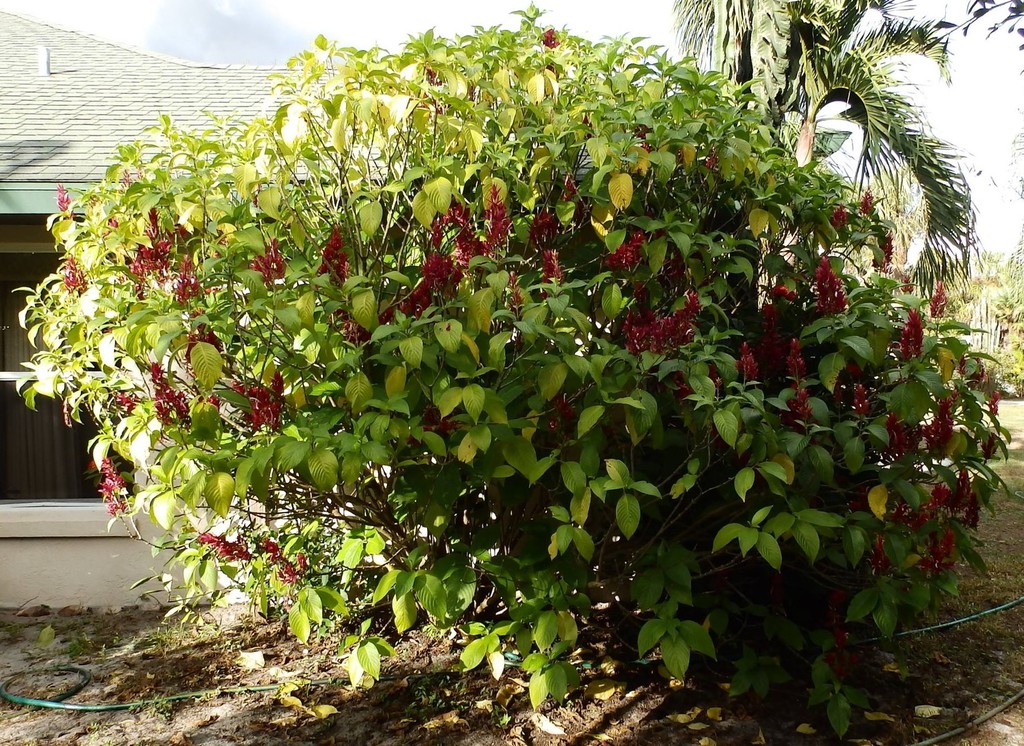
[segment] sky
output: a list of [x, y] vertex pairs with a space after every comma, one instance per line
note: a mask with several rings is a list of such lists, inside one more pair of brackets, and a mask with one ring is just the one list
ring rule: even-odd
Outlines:
[[[133, 0], [0, 0], [1, 8], [127, 44], [201, 62], [264, 64], [282, 64], [320, 33], [346, 46], [398, 48], [409, 36], [432, 28], [444, 35], [469, 32], [473, 26], [512, 24], [519, 20], [509, 14], [528, 5], [528, 0], [449, 0], [375, 0], [355, 3], [315, 0]], [[1024, 221], [1024, 201], [1017, 191], [1024, 173], [1024, 145], [1018, 164], [1013, 163], [1014, 140], [1024, 129], [1024, 54], [1017, 38], [1002, 32], [989, 36], [981, 26], [964, 35], [958, 32], [951, 37], [951, 84], [945, 84], [931, 65], [915, 65], [911, 71], [917, 86], [916, 97], [937, 136], [952, 143], [964, 156], [964, 164], [978, 211], [978, 229], [983, 249], [1004, 252], [1016, 248]], [[537, 0], [549, 24], [595, 40], [605, 36], [641, 36], [674, 50], [671, 0]], [[969, 0], [918, 0], [918, 7], [956, 22], [963, 20]]]

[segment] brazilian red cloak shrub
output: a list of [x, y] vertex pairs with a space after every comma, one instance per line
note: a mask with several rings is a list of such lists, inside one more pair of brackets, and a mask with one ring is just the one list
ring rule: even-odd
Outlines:
[[[965, 331], [882, 274], [860, 281], [844, 271], [844, 257], [866, 248], [886, 267], [892, 240], [870, 204], [833, 176], [801, 168], [772, 145], [750, 100], [723, 80], [618, 41], [595, 45], [527, 21], [519, 31], [486, 30], [452, 42], [423, 36], [398, 53], [340, 51], [322, 39], [275, 82], [280, 108], [273, 118], [190, 134], [166, 125], [154, 141], [124, 147], [108, 178], [63, 208], [52, 227], [68, 258], [31, 298], [27, 323], [45, 345], [36, 356], [34, 393], [64, 397], [73, 411], [98, 421], [97, 462], [114, 452], [144, 476], [130, 503], [167, 530], [192, 594], [218, 591], [218, 569], [247, 589], [257, 604], [286, 606], [294, 633], [305, 640], [327, 613], [379, 616], [382, 602], [399, 634], [425, 618], [442, 627], [463, 625], [466, 668], [518, 649], [535, 705], [549, 694], [560, 701], [578, 678], [566, 658], [598, 599], [615, 597], [637, 622], [636, 655], [659, 655], [672, 675], [683, 677], [692, 653], [738, 658], [732, 693], [762, 689], [780, 673], [752, 651], [815, 650], [813, 699], [840, 713], [862, 698], [843, 681], [854, 664], [846, 635], [894, 634], [955, 589], [954, 561], [976, 561], [971, 532], [998, 482], [986, 461], [1001, 447], [996, 409], [978, 389], [984, 378], [961, 338]], [[344, 651], [353, 680], [378, 677], [385, 640], [368, 636]], [[103, 490], [122, 491], [109, 469]]]

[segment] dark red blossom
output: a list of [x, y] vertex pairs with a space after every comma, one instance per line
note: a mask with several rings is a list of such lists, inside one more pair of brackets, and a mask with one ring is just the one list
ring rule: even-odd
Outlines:
[[997, 451], [998, 441], [997, 435], [994, 432], [989, 434], [988, 438], [986, 440], [982, 445], [982, 450], [983, 456], [987, 459], [992, 459], [995, 455]]
[[874, 198], [871, 190], [866, 190], [863, 195], [860, 204], [860, 213], [865, 216], [869, 215], [872, 213], [874, 205]]
[[808, 389], [804, 388], [799, 388], [794, 396], [787, 401], [787, 411], [782, 411], [782, 417], [783, 421], [787, 426], [795, 429], [806, 430], [806, 424], [813, 420], [813, 415], [809, 401], [810, 393]]
[[955, 563], [955, 536], [951, 528], [947, 527], [940, 539], [935, 532], [929, 537], [929, 544], [926, 553], [919, 565], [926, 573], [934, 575], [944, 570], [950, 569]]
[[542, 260], [542, 281], [546, 283], [561, 283], [564, 279], [564, 273], [559, 261], [559, 255], [557, 250], [551, 249], [547, 249], [543, 251]]
[[712, 148], [704, 159], [704, 164], [707, 169], [711, 171], [716, 170], [719, 164], [719, 158], [716, 149]]
[[129, 267], [130, 272], [141, 279], [151, 274], [156, 274], [160, 280], [165, 279], [169, 271], [172, 246], [172, 242], [167, 238], [154, 238], [151, 239], [152, 245], [138, 244], [135, 257]]
[[269, 287], [273, 285], [275, 281], [283, 279], [285, 275], [286, 265], [276, 239], [272, 239], [262, 255], [257, 256], [250, 265], [252, 269], [260, 273], [263, 278], [265, 284]]
[[279, 545], [275, 540], [268, 538], [262, 542], [261, 547], [276, 572], [279, 579], [284, 583], [295, 584], [308, 566], [306, 559], [301, 553], [296, 557], [296, 561], [300, 563], [300, 567], [298, 567], [285, 557]]
[[83, 271], [74, 256], [68, 256], [65, 262], [62, 274], [63, 278], [63, 284], [67, 290], [76, 292], [80, 294], [84, 292], [87, 286], [87, 281]]
[[247, 424], [254, 430], [267, 430], [275, 433], [280, 430], [283, 405], [283, 379], [280, 372], [275, 372], [269, 387], [258, 385], [246, 385], [236, 382], [231, 386], [234, 391], [248, 399], [248, 410], [243, 412], [243, 417]]
[[191, 299], [200, 295], [202, 290], [196, 275], [193, 261], [190, 255], [185, 255], [181, 260], [178, 269], [177, 276], [174, 282], [174, 289], [175, 299], [178, 304], [184, 305]]
[[911, 310], [908, 314], [908, 318], [901, 335], [899, 346], [900, 353], [903, 360], [909, 360], [913, 358], [918, 357], [922, 354], [923, 340], [923, 328], [921, 316], [917, 310]]
[[736, 364], [738, 373], [742, 377], [744, 381], [752, 381], [758, 379], [758, 364], [748, 343], [743, 341], [740, 348], [740, 356]]
[[556, 48], [561, 45], [553, 28], [549, 28], [543, 33], [542, 42], [544, 46], [550, 49]]
[[885, 454], [893, 460], [897, 460], [907, 453], [911, 451], [916, 444], [913, 433], [895, 413], [890, 412], [887, 417], [886, 426], [888, 437], [888, 443], [885, 449]]
[[542, 250], [550, 247], [559, 230], [559, 225], [555, 216], [550, 212], [546, 210], [541, 210], [534, 218], [530, 226], [529, 233], [529, 244], [538, 250]]
[[884, 547], [884, 534], [878, 534], [876, 537], [870, 561], [872, 569], [875, 574], [881, 574], [890, 569], [892, 565]]
[[150, 375], [154, 390], [154, 403], [158, 419], [164, 425], [170, 425], [179, 424], [188, 428], [190, 421], [188, 397], [184, 392], [174, 389], [167, 380], [162, 367], [159, 363], [151, 363]]
[[772, 303], [765, 303], [761, 310], [761, 325], [762, 333], [755, 346], [755, 353], [761, 375], [765, 378], [773, 378], [783, 370], [787, 346], [779, 330], [779, 315], [776, 306]]
[[784, 299], [792, 302], [798, 298], [798, 294], [795, 290], [787, 288], [785, 285], [779, 284], [774, 287], [771, 292], [772, 297], [776, 299]]
[[955, 394], [939, 401], [938, 409], [931, 422], [922, 428], [922, 433], [930, 449], [942, 452], [951, 439], [954, 431], [954, 423], [952, 409], [957, 398]]
[[644, 233], [635, 230], [615, 251], [605, 257], [604, 262], [606, 267], [613, 271], [627, 273], [634, 271], [643, 261], [642, 248], [646, 240]]
[[849, 221], [849, 214], [845, 206], [839, 205], [834, 210], [830, 218], [831, 225], [838, 230], [846, 226]]
[[98, 486], [98, 490], [106, 505], [108, 513], [112, 516], [120, 515], [126, 512], [129, 508], [126, 496], [127, 490], [125, 480], [117, 470], [110, 458], [104, 458], [100, 467], [101, 480]]
[[819, 315], [824, 316], [840, 313], [847, 308], [847, 299], [841, 278], [836, 275], [827, 256], [822, 256], [815, 273], [815, 286], [817, 299], [816, 304], [816, 310]]
[[139, 401], [138, 397], [134, 394], [126, 392], [119, 391], [113, 393], [113, 399], [116, 405], [124, 410], [127, 415], [132, 414]]
[[987, 401], [988, 410], [993, 417], [999, 416], [999, 404], [1003, 394], [998, 390], [992, 392]]
[[434, 404], [429, 404], [424, 407], [422, 419], [422, 426], [424, 431], [431, 432], [436, 432], [442, 435], [447, 435], [455, 430], [459, 428], [459, 423], [451, 418], [441, 416], [440, 411]]
[[62, 183], [58, 183], [57, 186], [56, 197], [56, 201], [58, 209], [61, 213], [66, 213], [69, 211], [71, 200], [69, 193]]
[[498, 186], [492, 183], [488, 192], [484, 212], [484, 218], [486, 225], [486, 233], [485, 246], [489, 252], [502, 245], [508, 240], [512, 225], [506, 206]]
[[318, 270], [319, 275], [327, 274], [336, 285], [342, 285], [347, 280], [349, 269], [349, 262], [348, 257], [344, 250], [344, 243], [341, 236], [340, 229], [336, 224], [332, 230], [331, 234], [322, 251], [322, 260]]
[[870, 411], [870, 404], [866, 387], [863, 384], [857, 383], [854, 388], [852, 407], [857, 414], [864, 416], [868, 415]]
[[795, 338], [791, 340], [788, 355], [786, 359], [787, 369], [790, 377], [794, 378], [794, 386], [798, 386], [806, 374], [806, 364], [802, 355], [800, 342]]
[[243, 561], [251, 559], [252, 555], [245, 543], [240, 539], [232, 540], [206, 532], [197, 537], [198, 543], [205, 546], [210, 546], [220, 558], [230, 561]]
[[943, 281], [939, 281], [936, 286], [934, 293], [930, 301], [930, 314], [932, 318], [939, 318], [943, 316], [948, 302], [948, 296], [945, 290]]
[[893, 237], [891, 233], [887, 233], [881, 244], [882, 257], [881, 261], [875, 260], [874, 263], [875, 268], [886, 273], [891, 269], [894, 247]]

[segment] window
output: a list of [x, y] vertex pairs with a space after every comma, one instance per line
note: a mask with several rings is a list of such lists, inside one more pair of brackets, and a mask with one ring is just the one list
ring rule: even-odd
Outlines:
[[35, 285], [57, 268], [58, 256], [53, 253], [6, 253], [0, 254], [0, 439], [0, 500], [32, 500], [98, 499], [96, 488], [85, 476], [89, 460], [88, 441], [95, 434], [91, 427], [74, 424], [70, 427], [65, 424], [60, 403], [44, 397], [36, 398], [36, 411], [28, 409], [16, 388], [16, 381], [26, 373], [22, 363], [29, 360], [33, 351], [17, 318], [25, 303], [25, 294], [17, 289]]

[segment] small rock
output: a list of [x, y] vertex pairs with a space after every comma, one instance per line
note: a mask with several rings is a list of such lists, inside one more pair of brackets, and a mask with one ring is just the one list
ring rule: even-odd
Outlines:
[[89, 608], [79, 605], [68, 605], [58, 610], [57, 615], [61, 617], [68, 617], [84, 615], [89, 613]]
[[51, 611], [49, 607], [45, 605], [36, 605], [18, 610], [15, 615], [19, 617], [40, 617], [49, 615]]

